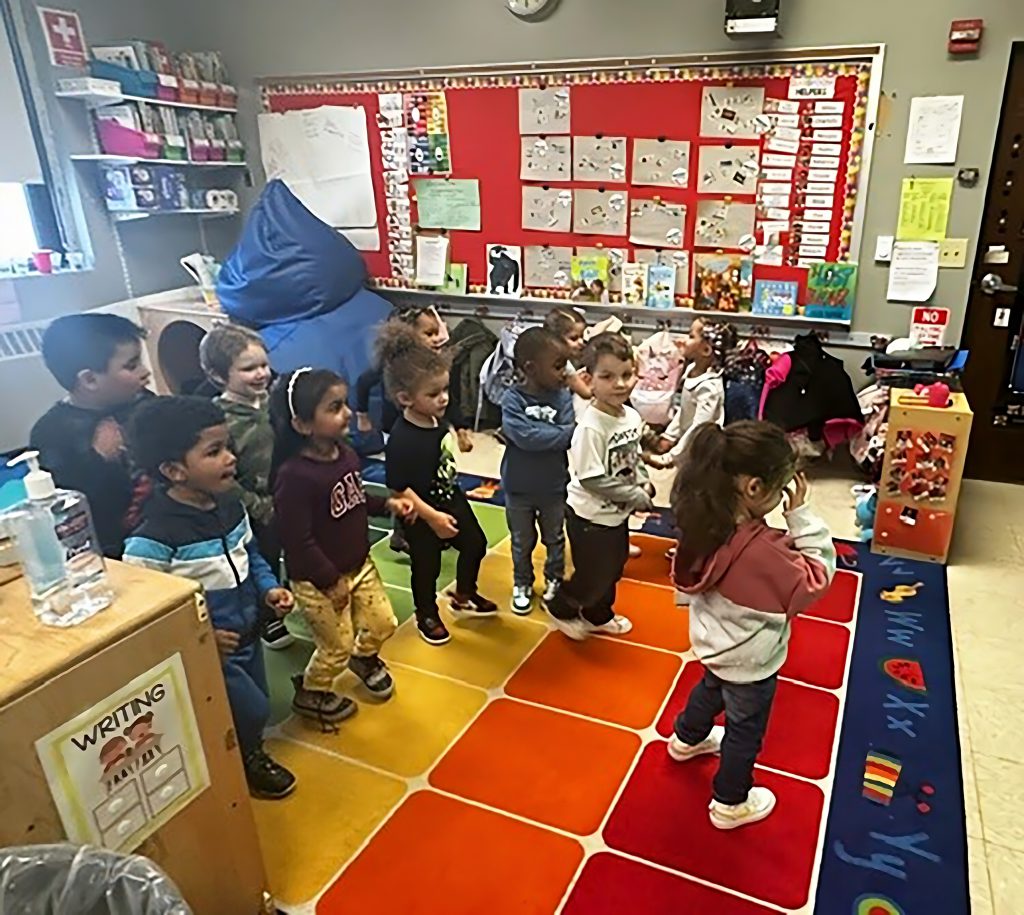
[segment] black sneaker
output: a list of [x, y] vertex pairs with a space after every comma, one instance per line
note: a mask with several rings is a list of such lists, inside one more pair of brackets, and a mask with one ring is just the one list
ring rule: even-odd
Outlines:
[[378, 655], [372, 656], [352, 656], [349, 661], [349, 669], [358, 676], [367, 690], [377, 699], [386, 700], [394, 693], [394, 683], [386, 665]]
[[450, 600], [450, 610], [457, 619], [478, 618], [488, 618], [496, 616], [498, 612], [498, 608], [496, 604], [476, 593], [466, 596], [462, 596], [455, 592], [447, 592]]
[[424, 640], [433, 645], [443, 645], [450, 641], [451, 636], [444, 624], [436, 613], [429, 616], [417, 616], [416, 623], [418, 632]]
[[408, 554], [410, 551], [408, 543], [405, 537], [397, 528], [392, 534], [389, 541], [389, 546], [391, 550], [397, 553], [401, 553]]
[[262, 625], [261, 636], [263, 644], [266, 648], [273, 650], [279, 650], [287, 648], [294, 644], [294, 638], [290, 633], [281, 619], [273, 618]]
[[302, 674], [293, 676], [292, 681], [295, 693], [292, 703], [292, 710], [298, 715], [318, 722], [322, 726], [335, 724], [352, 716], [357, 710], [357, 706], [351, 698], [339, 695], [331, 691], [313, 690], [304, 687]]
[[296, 778], [289, 770], [274, 761], [262, 747], [251, 752], [244, 760], [245, 774], [250, 794], [255, 798], [273, 800], [285, 798], [295, 790]]

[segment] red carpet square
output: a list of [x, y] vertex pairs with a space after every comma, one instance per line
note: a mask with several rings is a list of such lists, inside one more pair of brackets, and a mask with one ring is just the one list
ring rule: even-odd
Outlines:
[[565, 714], [505, 699], [491, 703], [430, 774], [431, 786], [580, 835], [589, 835], [598, 829], [642, 742], [637, 735], [615, 728], [579, 719]]
[[787, 660], [780, 671], [783, 676], [828, 689], [837, 689], [843, 684], [850, 641], [850, 631], [841, 626], [799, 616], [793, 622]]
[[633, 630], [624, 637], [628, 641], [682, 653], [690, 647], [688, 609], [675, 605], [675, 590], [647, 583], [623, 579], [618, 583], [615, 611], [629, 618], [633, 624]]
[[551, 632], [543, 641], [504, 688], [510, 696], [637, 729], [645, 728], [653, 723], [682, 663], [679, 657], [610, 639], [592, 638], [584, 642], [574, 642], [558, 632]]
[[476, 915], [548, 915], [556, 909], [583, 856], [583, 848], [572, 839], [425, 790], [409, 796], [368, 845], [318, 901], [317, 915], [341, 915], [356, 912], [401, 913], [405, 915]]
[[861, 576], [848, 571], [838, 570], [828, 592], [821, 600], [805, 613], [805, 615], [843, 623], [849, 623], [853, 620]]
[[761, 823], [729, 831], [717, 830], [710, 822], [707, 809], [711, 793], [711, 780], [718, 763], [716, 758], [704, 757], [682, 764], [670, 760], [661, 741], [648, 745], [603, 833], [608, 846], [786, 909], [797, 909], [807, 903], [824, 799], [821, 790], [810, 783], [758, 769], [755, 783], [773, 790], [779, 800], [776, 810]]
[[[759, 763], [772, 768], [814, 779], [824, 778], [829, 772], [840, 701], [832, 694], [780, 679]], [[704, 672], [698, 661], [687, 664], [658, 723], [658, 733], [667, 738], [672, 734], [675, 717], [684, 709], [690, 691]], [[717, 721], [724, 725], [723, 714]]]
[[619, 915], [636, 912], [645, 915], [778, 915], [775, 911], [694, 882], [609, 853], [600, 853], [589, 859], [562, 911], [563, 915]]
[[665, 557], [666, 551], [676, 546], [676, 540], [645, 534], [630, 533], [630, 542], [641, 548], [641, 556], [629, 559], [624, 572], [624, 578], [667, 586], [672, 586], [671, 571], [672, 565], [670, 560]]

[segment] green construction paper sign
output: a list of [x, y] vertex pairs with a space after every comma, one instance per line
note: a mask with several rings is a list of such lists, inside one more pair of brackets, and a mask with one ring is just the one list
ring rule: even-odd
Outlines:
[[442, 292], [450, 294], [459, 294], [464, 295], [467, 291], [467, 265], [463, 263], [450, 263], [447, 272], [444, 285], [440, 288]]
[[475, 179], [426, 178], [412, 180], [417, 208], [416, 224], [421, 229], [435, 229], [481, 231], [479, 181]]

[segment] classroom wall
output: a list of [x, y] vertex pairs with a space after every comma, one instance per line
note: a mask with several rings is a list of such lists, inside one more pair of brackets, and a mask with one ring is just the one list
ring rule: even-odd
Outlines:
[[[976, 189], [956, 189], [949, 229], [950, 237], [975, 237], [979, 229], [1011, 41], [1024, 38], [1024, 4], [1018, 0], [976, 0], [967, 6], [956, 0], [783, 0], [784, 38], [734, 40], [724, 36], [724, 0], [565, 0], [548, 22], [521, 24], [504, 10], [504, 0], [372, 0], [290, 0], [248, 0], [240, 17], [238, 3], [180, 0], [206, 34], [208, 46], [221, 48], [233, 78], [244, 88], [242, 126], [249, 149], [257, 149], [255, 118], [259, 97], [252, 81], [259, 76], [325, 74], [371, 69], [572, 58], [727, 51], [734, 48], [800, 48], [886, 42], [884, 84], [885, 99], [872, 170], [862, 257], [861, 289], [854, 321], [854, 331], [905, 334], [910, 308], [885, 302], [887, 269], [872, 262], [875, 236], [895, 231], [901, 178], [950, 174], [952, 169], [902, 165], [910, 97], [927, 94], [965, 94], [966, 102], [958, 165], [982, 168], [983, 180]], [[986, 19], [985, 49], [976, 60], [950, 60], [945, 49], [951, 20], [968, 16]], [[934, 304], [952, 307], [959, 331], [967, 296], [970, 270], [943, 271]]]

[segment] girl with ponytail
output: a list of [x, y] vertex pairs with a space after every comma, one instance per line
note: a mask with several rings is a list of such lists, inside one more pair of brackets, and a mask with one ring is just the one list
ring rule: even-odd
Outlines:
[[[680, 533], [674, 564], [675, 585], [690, 597], [689, 621], [692, 647], [704, 667], [704, 675], [691, 692], [685, 709], [677, 718], [667, 751], [672, 759], [682, 763], [704, 754], [721, 753], [721, 760], [713, 785], [710, 820], [719, 829], [731, 829], [765, 819], [777, 803], [770, 789], [753, 786], [753, 770], [772, 708], [778, 673], [786, 659], [792, 619], [813, 605], [827, 591], [835, 570], [836, 552], [825, 523], [809, 510], [807, 477], [796, 471], [795, 456], [781, 429], [765, 422], [742, 421], [723, 428], [711, 422], [696, 428], [685, 451], [673, 490], [672, 505]], [[785, 499], [786, 532], [769, 527], [763, 519]], [[725, 710], [726, 726], [714, 726], [714, 719]]]

